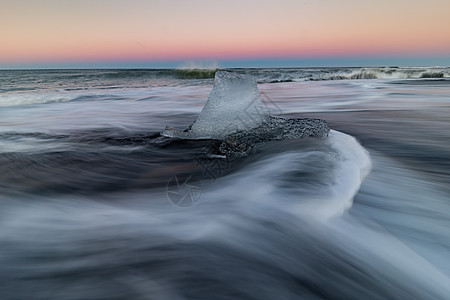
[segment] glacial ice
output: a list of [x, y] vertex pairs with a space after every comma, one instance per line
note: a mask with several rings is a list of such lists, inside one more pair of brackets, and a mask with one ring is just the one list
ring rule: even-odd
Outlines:
[[269, 115], [265, 110], [262, 105], [258, 88], [252, 77], [223, 71], [218, 71], [216, 75], [213, 89], [205, 105], [196, 121], [190, 125], [188, 129], [181, 131], [167, 126], [161, 133], [162, 136], [173, 138], [196, 139], [216, 139], [221, 141], [214, 155], [230, 157], [236, 157], [247, 156], [252, 150], [254, 146], [271, 141], [308, 137], [323, 138], [327, 137], [330, 129], [326, 121], [318, 119], [305, 118], [297, 119], [278, 117]]
[[177, 131], [176, 129], [166, 128], [162, 133], [163, 136], [196, 139], [206, 138], [221, 139], [237, 131], [248, 130], [257, 127], [264, 121], [267, 116], [261, 103], [259, 91], [256, 82], [252, 77], [224, 71], [218, 71], [215, 75], [214, 87], [208, 98], [207, 102], [203, 108], [197, 120], [185, 131]]

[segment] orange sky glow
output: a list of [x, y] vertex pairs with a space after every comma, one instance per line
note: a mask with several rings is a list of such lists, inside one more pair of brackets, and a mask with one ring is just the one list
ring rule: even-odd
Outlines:
[[450, 0], [380, 0], [376, 1], [358, 0], [295, 0], [261, 1], [245, 0], [216, 1], [194, 0], [189, 1], [173, 0], [88, 0], [5, 0], [0, 3], [0, 64], [48, 61], [155, 60], [222, 59], [264, 57], [319, 57], [363, 55], [367, 56], [392, 55], [450, 56]]

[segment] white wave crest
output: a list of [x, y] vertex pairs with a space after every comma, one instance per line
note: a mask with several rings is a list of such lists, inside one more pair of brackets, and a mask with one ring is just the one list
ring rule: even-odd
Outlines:
[[326, 74], [321, 74], [317, 76], [313, 76], [310, 80], [337, 80], [360, 79], [409, 79], [432, 78], [446, 78], [450, 77], [450, 71], [446, 68], [441, 68], [437, 67], [433, 68], [394, 68], [387, 67], [383, 68], [367, 68], [353, 69], [349, 71], [339, 71]]
[[[217, 180], [215, 186], [222, 187], [210, 191], [206, 190], [203, 195], [205, 202], [221, 204], [235, 198], [241, 204], [231, 203], [227, 205], [239, 205], [243, 211], [254, 214], [261, 210], [266, 211], [282, 211], [286, 213], [293, 214], [302, 219], [312, 219], [316, 221], [326, 221], [331, 218], [341, 215], [352, 206], [354, 196], [358, 191], [362, 182], [371, 170], [371, 160], [367, 151], [352, 136], [331, 129], [328, 139], [317, 141], [318, 148], [313, 147], [305, 151], [296, 149], [275, 154], [266, 159], [257, 161], [247, 168], [231, 175]], [[304, 143], [303, 141], [297, 140], [292, 143]]]
[[42, 104], [62, 102], [67, 102], [71, 101], [75, 99], [74, 95], [66, 94], [5, 94], [0, 96], [0, 107], [10, 107], [30, 105], [37, 104]]

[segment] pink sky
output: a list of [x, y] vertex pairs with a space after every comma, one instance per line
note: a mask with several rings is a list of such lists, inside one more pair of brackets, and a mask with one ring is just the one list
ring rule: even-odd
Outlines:
[[233, 0], [229, 1], [199, 0], [128, 0], [124, 1], [104, 0], [3, 0], [0, 4], [0, 68], [2, 63], [30, 63], [44, 61], [160, 60], [219, 59], [230, 59], [264, 57], [307, 57], [367, 56], [392, 55], [450, 56], [450, 0], [379, 0], [375, 1], [359, 0], [283, 0], [273, 1]]

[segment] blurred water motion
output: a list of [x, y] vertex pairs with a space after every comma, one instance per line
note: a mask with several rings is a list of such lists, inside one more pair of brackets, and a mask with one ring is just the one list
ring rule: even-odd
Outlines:
[[[447, 299], [450, 294], [450, 146], [450, 83], [447, 79], [310, 81], [260, 84], [259, 88], [288, 116], [324, 118], [333, 129], [357, 138], [370, 154], [372, 170], [354, 196], [340, 173], [352, 163], [339, 164], [339, 149], [322, 141], [309, 140], [287, 141], [265, 145], [249, 157], [232, 161], [221, 175], [213, 179], [206, 176], [195, 159], [209, 143], [186, 141], [160, 142], [158, 133], [167, 123], [185, 129], [200, 111], [211, 88], [211, 79], [169, 79], [148, 81], [145, 76], [126, 77], [131, 88], [108, 88], [107, 79], [91, 77], [79, 70], [81, 78], [92, 80], [73, 100], [1, 107], [0, 119], [0, 299]], [[175, 175], [185, 178], [194, 174], [201, 182], [201, 196], [195, 205], [185, 208], [173, 205], [167, 195], [167, 182]], [[35, 94], [55, 95], [58, 80], [54, 74], [47, 76], [54, 81]], [[324, 215], [322, 210], [341, 203], [352, 204], [345, 212]], [[8, 91], [0, 96], [18, 99], [31, 93]], [[107, 88], [100, 90], [91, 87], [103, 83]], [[318, 201], [324, 205], [320, 209], [310, 204]]]

